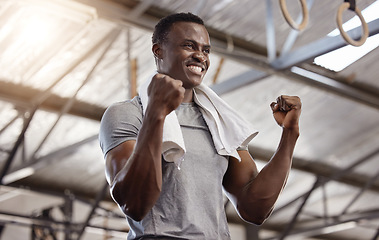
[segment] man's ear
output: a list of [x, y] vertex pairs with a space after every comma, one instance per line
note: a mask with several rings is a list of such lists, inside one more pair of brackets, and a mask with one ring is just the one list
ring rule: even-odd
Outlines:
[[156, 43], [154, 45], [153, 43], [152, 49], [153, 55], [154, 53], [155, 58], [160, 59], [162, 58], [162, 50], [160, 45]]

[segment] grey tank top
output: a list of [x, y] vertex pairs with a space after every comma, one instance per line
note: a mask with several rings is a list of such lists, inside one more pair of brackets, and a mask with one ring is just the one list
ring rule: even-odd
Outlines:
[[[216, 153], [211, 135], [199, 109], [195, 103], [182, 103], [176, 111], [183, 135], [187, 152], [180, 170], [174, 164], [162, 160], [163, 185], [161, 194], [155, 205], [142, 221], [137, 222], [127, 217], [131, 229], [128, 235], [128, 239], [204, 239], [208, 240], [231, 239], [224, 209], [223, 198], [222, 181], [228, 165], [228, 158]], [[142, 123], [142, 110], [137, 97], [130, 101], [113, 105], [104, 113], [100, 131], [100, 141], [104, 154], [112, 148], [126, 140], [136, 138]], [[117, 118], [121, 124], [114, 123], [109, 124], [105, 122], [112, 122]], [[130, 129], [119, 129], [121, 125]], [[121, 134], [125, 137], [116, 136]]]

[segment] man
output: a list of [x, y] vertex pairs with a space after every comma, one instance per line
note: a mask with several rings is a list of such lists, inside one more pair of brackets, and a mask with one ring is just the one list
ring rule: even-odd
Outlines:
[[[115, 104], [108, 108], [102, 119], [100, 134], [100, 143], [106, 159], [106, 176], [110, 186], [112, 196], [126, 216], [131, 228], [127, 239], [231, 239], [223, 206], [223, 190], [234, 205], [238, 213], [245, 221], [256, 224], [262, 224], [270, 214], [278, 197], [286, 182], [291, 165], [293, 151], [299, 134], [299, 127], [298, 123], [301, 109], [301, 103], [299, 97], [281, 96], [271, 106], [275, 120], [282, 128], [282, 136], [277, 150], [268, 164], [258, 173], [256, 165], [246, 148], [234, 148], [237, 156], [230, 154], [221, 155], [215, 148], [215, 138], [211, 128], [213, 123], [206, 119], [203, 107], [194, 102], [196, 89], [200, 86], [209, 66], [210, 41], [208, 33], [201, 19], [189, 13], [182, 13], [169, 16], [161, 20], [154, 29], [152, 50], [155, 57], [158, 73], [153, 76], [147, 89], [148, 105], [144, 107], [139, 96], [131, 100]], [[162, 141], [166, 117], [174, 112], [178, 119], [185, 143], [186, 151], [180, 169], [173, 163], [164, 160], [162, 156]], [[226, 127], [225, 131], [235, 131]]]

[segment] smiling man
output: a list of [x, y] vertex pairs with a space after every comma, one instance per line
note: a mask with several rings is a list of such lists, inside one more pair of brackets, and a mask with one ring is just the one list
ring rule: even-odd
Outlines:
[[[209, 35], [201, 19], [190, 13], [180, 13], [164, 17], [155, 27], [152, 50], [156, 61], [157, 72], [147, 83], [145, 105], [143, 93], [133, 99], [114, 104], [108, 108], [103, 117], [99, 134], [100, 142], [106, 161], [106, 177], [111, 189], [112, 197], [127, 217], [130, 229], [127, 239], [231, 239], [223, 203], [223, 192], [227, 195], [239, 214], [245, 221], [255, 224], [262, 224], [272, 212], [275, 203], [286, 182], [291, 165], [293, 151], [299, 134], [299, 120], [301, 109], [300, 98], [292, 96], [280, 96], [271, 105], [274, 118], [282, 130], [282, 135], [277, 151], [267, 165], [259, 173], [246, 145], [257, 133], [211, 90], [201, 83], [209, 67], [210, 42]], [[170, 161], [167, 152], [174, 152], [174, 160]], [[173, 139], [168, 138], [166, 133], [172, 133]], [[179, 125], [179, 130], [175, 130], [175, 124]], [[166, 149], [166, 143], [173, 147]]]

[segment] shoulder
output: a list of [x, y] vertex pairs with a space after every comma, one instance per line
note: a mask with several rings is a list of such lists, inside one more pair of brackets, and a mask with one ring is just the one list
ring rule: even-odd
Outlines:
[[135, 140], [142, 125], [142, 108], [139, 102], [138, 97], [133, 98], [133, 99], [121, 102], [115, 103], [108, 107], [104, 113], [101, 120], [99, 132], [99, 137], [100, 145], [102, 149], [104, 154], [108, 152], [111, 149], [125, 141], [133, 139]]
[[115, 117], [117, 116], [121, 116], [125, 114], [129, 114], [131, 113], [136, 114], [140, 113], [141, 116], [142, 114], [142, 105], [138, 96], [137, 96], [132, 99], [120, 102], [114, 103], [107, 108], [103, 115], [102, 120], [102, 121], [107, 117], [111, 116]]
[[101, 120], [100, 127], [100, 132], [108, 134], [115, 134], [114, 131], [121, 130], [127, 129], [131, 129], [134, 131], [138, 131], [142, 124], [142, 107], [139, 102], [138, 97], [121, 102], [115, 103], [108, 107], [104, 113]]
[[127, 122], [131, 122], [136, 124], [141, 123], [142, 123], [142, 106], [139, 102], [139, 97], [136, 97], [132, 99], [120, 102], [114, 103], [107, 108], [104, 113], [101, 120], [101, 126], [105, 124], [106, 125], [114, 123], [115, 124], [119, 124], [126, 121]]

